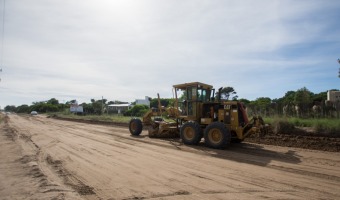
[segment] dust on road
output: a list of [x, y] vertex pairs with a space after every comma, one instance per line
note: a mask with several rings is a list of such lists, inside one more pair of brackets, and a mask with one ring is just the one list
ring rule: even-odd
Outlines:
[[165, 140], [148, 138], [144, 132], [140, 137], [132, 137], [126, 128], [55, 120], [41, 116], [24, 116], [10, 115], [9, 120], [1, 124], [0, 145], [0, 196], [4, 199], [266, 199], [340, 199], [340, 157], [339, 153], [307, 150], [297, 148], [281, 147], [250, 143], [236, 144], [225, 150], [216, 150], [207, 148], [203, 145], [193, 146], [185, 146], [175, 139]]

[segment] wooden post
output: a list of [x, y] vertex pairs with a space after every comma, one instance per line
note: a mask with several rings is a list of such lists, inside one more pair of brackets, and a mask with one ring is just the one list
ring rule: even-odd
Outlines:
[[161, 117], [162, 115], [162, 109], [160, 99], [159, 93], [157, 93], [158, 99], [158, 107]]

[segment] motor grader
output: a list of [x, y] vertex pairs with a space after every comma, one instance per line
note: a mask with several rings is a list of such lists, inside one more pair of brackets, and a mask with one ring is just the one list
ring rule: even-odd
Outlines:
[[[160, 105], [159, 94], [158, 97], [158, 108], [151, 108], [141, 119], [137, 118], [132, 118], [129, 123], [129, 129], [131, 134], [135, 136], [140, 135], [144, 127], [148, 129], [149, 137], [157, 137], [159, 138], [180, 136], [184, 144], [191, 145], [197, 145], [204, 137], [205, 144], [212, 148], [223, 148], [232, 142], [240, 142], [250, 135], [255, 135], [265, 134], [270, 129], [268, 125], [265, 125], [261, 117], [254, 117], [250, 120], [248, 119], [245, 108], [241, 102], [235, 101], [229, 101], [221, 100], [221, 87], [219, 90], [217, 97], [215, 97], [215, 89], [210, 85], [198, 82], [192, 82], [190, 83], [178, 84], [173, 86], [174, 96], [175, 99], [173, 107], [164, 108]], [[168, 117], [165, 121], [163, 117], [165, 115]]]

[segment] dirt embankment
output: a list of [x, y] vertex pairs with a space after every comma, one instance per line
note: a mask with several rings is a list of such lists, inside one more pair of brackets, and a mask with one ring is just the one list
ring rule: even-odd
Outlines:
[[[294, 147], [307, 149], [327, 151], [334, 152], [340, 152], [340, 138], [325, 134], [321, 133], [317, 133], [314, 131], [308, 130], [301, 128], [296, 128], [292, 129], [291, 127], [284, 130], [284, 126], [279, 128], [282, 130], [277, 130], [267, 134], [260, 137], [250, 137], [245, 139], [245, 143], [246, 142], [271, 145], [287, 147]], [[53, 116], [53, 118], [63, 120], [79, 122], [93, 124], [100, 124], [107, 125], [128, 127], [128, 123], [112, 122], [92, 120], [74, 119], [58, 117], [59, 116]], [[278, 127], [273, 127], [274, 129]]]
[[301, 135], [281, 134], [274, 134], [270, 135], [267, 135], [262, 137], [254, 138], [256, 137], [246, 138], [245, 141], [248, 142], [260, 144], [264, 144], [280, 146], [289, 147], [294, 147], [308, 149], [327, 151], [334, 152], [340, 152], [340, 138], [335, 138], [324, 136], [325, 137], [315, 136]]

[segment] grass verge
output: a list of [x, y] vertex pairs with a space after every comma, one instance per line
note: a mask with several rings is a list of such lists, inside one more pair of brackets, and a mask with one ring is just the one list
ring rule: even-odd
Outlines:
[[291, 131], [292, 127], [292, 126], [297, 127], [301, 127], [305, 128], [308, 127], [313, 128], [315, 132], [329, 135], [340, 136], [340, 120], [338, 119], [329, 119], [325, 118], [315, 119], [290, 118], [282, 117], [275, 117], [271, 118], [266, 118], [264, 119], [266, 123], [272, 124], [273, 127], [281, 125], [281, 129], [289, 129], [286, 131]]

